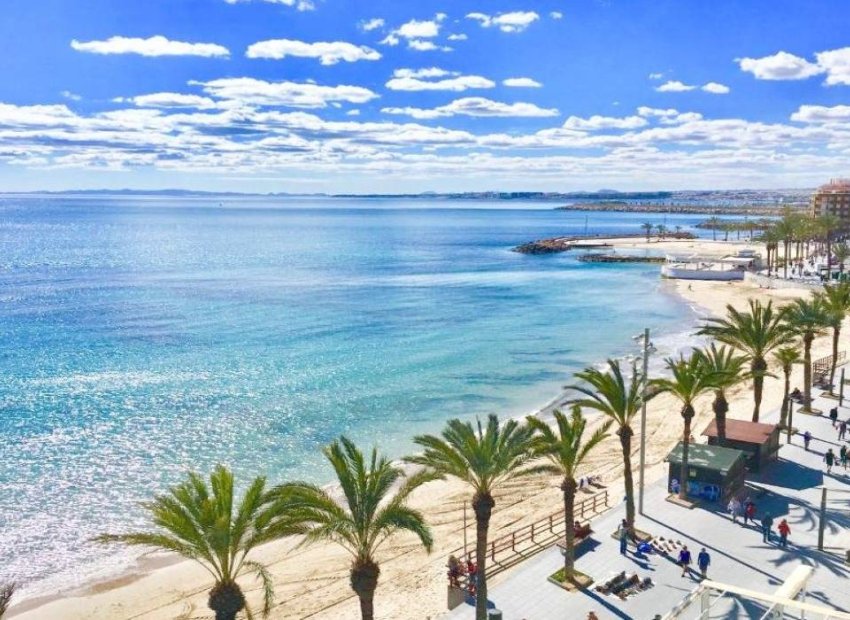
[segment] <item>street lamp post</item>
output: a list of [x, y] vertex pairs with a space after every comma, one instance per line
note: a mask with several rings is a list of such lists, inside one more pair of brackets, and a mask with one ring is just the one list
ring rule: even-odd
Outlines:
[[641, 425], [639, 476], [639, 501], [638, 508], [639, 514], [644, 515], [644, 489], [646, 440], [647, 394], [648, 370], [649, 346], [650, 331], [649, 328], [645, 328], [644, 336], [642, 400]]

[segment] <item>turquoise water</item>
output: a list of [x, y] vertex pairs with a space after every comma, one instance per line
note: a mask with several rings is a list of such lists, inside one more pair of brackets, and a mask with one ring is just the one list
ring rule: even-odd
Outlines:
[[[218, 462], [228, 463], [243, 477], [265, 472], [274, 481], [301, 477], [325, 483], [330, 476], [318, 449], [341, 433], [399, 456], [410, 450], [414, 433], [438, 430], [446, 418], [495, 412], [506, 417], [528, 413], [550, 401], [574, 371], [610, 356], [636, 352], [631, 336], [647, 326], [660, 331], [655, 343], [672, 351], [695, 318], [689, 308], [664, 291], [655, 265], [582, 265], [571, 255], [525, 256], [508, 251], [513, 245], [537, 238], [581, 232], [639, 232], [640, 222], [663, 217], [614, 213], [557, 213], [548, 205], [487, 204], [324, 200], [170, 199], [8, 197], [0, 200], [0, 537], [0, 576], [26, 583], [26, 595], [46, 594], [123, 568], [132, 557], [127, 551], [101, 548], [85, 541], [102, 531], [143, 524], [136, 504], [176, 480], [189, 468], [205, 471]], [[667, 216], [667, 227], [693, 225], [701, 216]]]

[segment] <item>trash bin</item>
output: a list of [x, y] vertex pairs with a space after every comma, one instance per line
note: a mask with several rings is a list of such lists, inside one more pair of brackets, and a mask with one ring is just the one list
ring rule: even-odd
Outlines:
[[493, 608], [488, 611], [488, 620], [503, 620], [503, 615], [501, 610]]

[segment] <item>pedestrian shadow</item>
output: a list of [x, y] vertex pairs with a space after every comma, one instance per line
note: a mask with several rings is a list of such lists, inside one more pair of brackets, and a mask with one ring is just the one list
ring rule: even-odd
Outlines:
[[621, 618], [625, 620], [632, 620], [632, 616], [625, 613], [599, 595], [595, 592], [589, 589], [582, 589], [582, 594], [589, 598], [618, 618]]

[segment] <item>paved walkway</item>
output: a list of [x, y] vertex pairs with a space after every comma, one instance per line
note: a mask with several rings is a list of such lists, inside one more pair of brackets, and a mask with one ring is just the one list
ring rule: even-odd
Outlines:
[[[822, 487], [850, 492], [850, 476], [839, 467], [826, 476], [823, 455], [830, 446], [837, 455], [840, 443], [828, 417], [795, 414], [794, 425], [801, 430], [787, 446], [783, 434], [779, 460], [761, 476], [751, 476], [747, 491], [758, 506], [758, 516], [769, 510], [774, 517], [774, 529], [782, 517], [788, 520], [791, 530], [787, 550], [763, 541], [760, 529], [734, 524], [724, 509], [699, 507], [690, 510], [667, 501], [666, 479], [648, 487], [645, 499], [645, 515], [637, 519], [638, 529], [686, 544], [695, 557], [704, 546], [712, 557], [708, 578], [765, 593], [773, 593], [797, 565], [804, 564], [815, 567], [808, 588], [808, 601], [850, 612], [850, 570], [838, 552], [850, 546], [850, 494], [833, 493], [828, 502], [829, 519], [824, 545], [834, 553], [817, 551], [818, 519]], [[571, 594], [546, 581], [562, 564], [561, 554], [555, 546], [495, 579], [490, 588], [490, 598], [506, 620], [582, 620], [593, 609], [601, 620], [611, 618], [650, 620], [657, 614], [664, 615], [699, 583], [695, 575], [681, 577], [681, 569], [668, 558], [654, 554], [644, 558], [636, 557], [632, 546], [626, 558], [619, 554], [619, 543], [610, 536], [625, 513], [622, 504], [592, 522], [595, 533], [580, 551], [576, 567], [600, 583], [622, 571], [653, 579], [655, 587], [621, 601], [617, 596], [606, 596], [591, 589]], [[725, 598], [712, 611], [711, 618], [757, 618], [765, 611], [753, 604]], [[474, 608], [464, 604], [445, 617], [452, 620], [474, 619]], [[818, 397], [814, 406], [826, 412], [838, 402]], [[802, 446], [802, 434], [807, 429], [814, 437], [808, 453]], [[850, 407], [841, 407], [840, 419], [850, 418]], [[778, 411], [763, 421], [777, 422]]]

